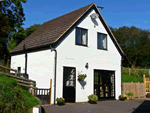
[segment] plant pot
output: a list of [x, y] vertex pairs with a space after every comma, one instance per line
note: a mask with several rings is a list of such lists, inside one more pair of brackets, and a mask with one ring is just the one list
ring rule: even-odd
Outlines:
[[89, 103], [92, 104], [98, 104], [96, 103], [98, 102], [94, 101], [89, 100]]
[[66, 104], [63, 102], [57, 102], [57, 105], [61, 106]]
[[126, 97], [122, 98], [121, 98], [118, 100], [125, 101], [126, 99]]
[[84, 81], [84, 79], [77, 79], [80, 81]]
[[147, 98], [150, 98], [150, 94], [147, 94]]

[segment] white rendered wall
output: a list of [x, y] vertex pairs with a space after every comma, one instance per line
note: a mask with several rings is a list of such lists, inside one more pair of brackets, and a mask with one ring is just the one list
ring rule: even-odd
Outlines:
[[[27, 63], [27, 72], [29, 75], [29, 79], [36, 81], [36, 87], [41, 88], [50, 88], [50, 79], [52, 79], [53, 86], [52, 84], [53, 87], [54, 85], [54, 52], [51, 52], [50, 49], [49, 50], [45, 50], [36, 52], [28, 53], [27, 56], [28, 54]], [[12, 56], [11, 59], [11, 68], [16, 69], [20, 66], [22, 70], [23, 67], [24, 69], [25, 63], [25, 55], [23, 54], [24, 55], [20, 55]], [[52, 89], [52, 105], [54, 100], [53, 101], [54, 96], [53, 98], [54, 86]], [[21, 71], [21, 73], [24, 73], [24, 71]]]
[[[25, 71], [25, 54], [20, 54], [22, 55], [11, 56], [11, 68], [14, 69], [18, 70], [18, 67], [21, 67], [21, 73], [24, 73]], [[10, 71], [13, 73], [14, 73], [14, 71]]]
[[[77, 25], [77, 27], [88, 29], [88, 47], [81, 46], [75, 45], [75, 29], [73, 29], [71, 33], [64, 39], [56, 49], [57, 49], [58, 56], [57, 65], [57, 78], [56, 85], [57, 83], [56, 97], [62, 97], [63, 95], [63, 66], [74, 67], [76, 68], [76, 102], [81, 102], [88, 101], [87, 95], [88, 96], [93, 93], [94, 83], [94, 69], [109, 70], [115, 71], [115, 94], [116, 94], [115, 98], [118, 99], [118, 97], [121, 93], [121, 56], [109, 36], [110, 35], [107, 35], [107, 45], [108, 50], [101, 50], [97, 49], [97, 32], [108, 34], [107, 32], [103, 26], [99, 19], [96, 19], [98, 23], [98, 26], [94, 27], [94, 25], [92, 21], [91, 22], [90, 14], [95, 13], [94, 9], [82, 22]], [[87, 74], [87, 78], [85, 80], [86, 84], [83, 89], [82, 84], [81, 82], [78, 82], [78, 73], [85, 74]], [[89, 68], [87, 70], [85, 67], [86, 62], [87, 63], [89, 64]]]

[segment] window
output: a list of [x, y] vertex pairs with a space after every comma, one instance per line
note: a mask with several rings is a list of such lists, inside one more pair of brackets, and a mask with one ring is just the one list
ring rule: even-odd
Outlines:
[[98, 33], [98, 49], [108, 50], [107, 49], [107, 35], [105, 34]]
[[21, 71], [21, 67], [18, 67], [18, 73], [22, 72]]
[[76, 44], [79, 45], [87, 46], [87, 30], [86, 29], [76, 28]]

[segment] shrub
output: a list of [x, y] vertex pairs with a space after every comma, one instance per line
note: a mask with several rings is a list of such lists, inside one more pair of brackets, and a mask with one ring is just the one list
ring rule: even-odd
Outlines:
[[132, 97], [133, 95], [134, 94], [130, 92], [126, 95], [129, 97]]
[[88, 99], [91, 101], [96, 101], [94, 102], [98, 101], [98, 96], [93, 94], [92, 94], [88, 96]]
[[1, 75], [0, 73], [0, 112], [5, 113], [28, 113], [28, 110], [34, 106], [38, 104], [39, 104], [39, 100], [35, 98], [32, 94], [27, 91], [24, 90], [18, 85], [16, 80], [12, 78], [9, 78], [4, 75]]

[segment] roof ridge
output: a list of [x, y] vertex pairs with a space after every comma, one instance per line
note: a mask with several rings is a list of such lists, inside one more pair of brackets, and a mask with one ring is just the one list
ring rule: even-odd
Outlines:
[[69, 14], [79, 10], [88, 6], [90, 6], [96, 3], [92, 3], [90, 4], [85, 6], [75, 10], [71, 11], [70, 12], [57, 17], [47, 21], [42, 24], [44, 24], [48, 22], [62, 17]]

